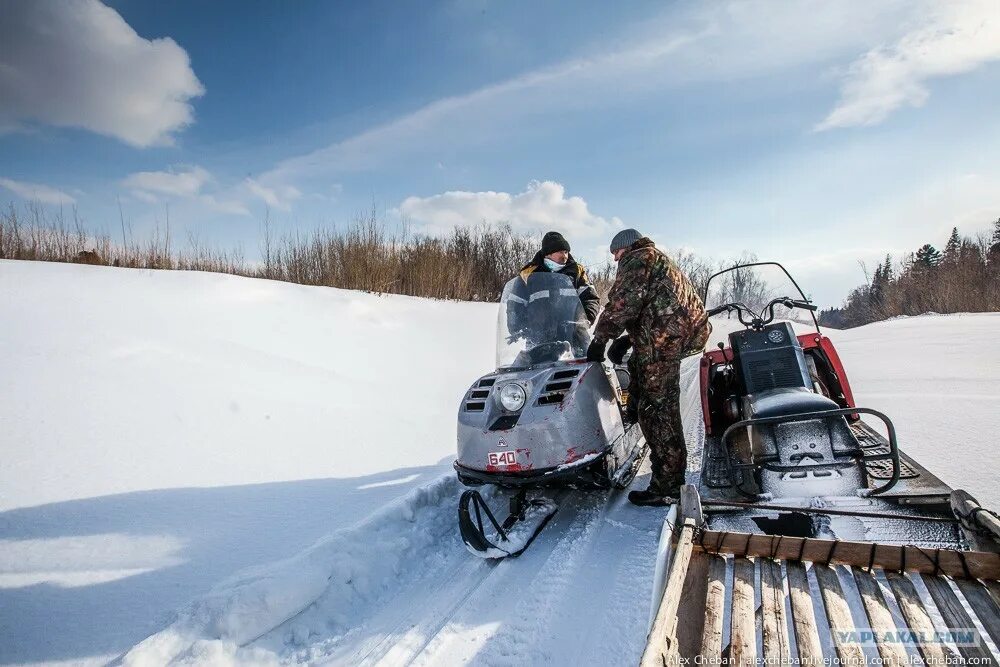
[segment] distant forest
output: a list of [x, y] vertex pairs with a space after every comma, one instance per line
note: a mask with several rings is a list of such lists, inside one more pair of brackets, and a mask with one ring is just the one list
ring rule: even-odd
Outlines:
[[902, 315], [918, 315], [926, 313], [991, 312], [1000, 311], [1000, 218], [991, 232], [973, 238], [962, 236], [955, 227], [941, 251], [931, 244], [926, 244], [895, 262], [888, 254], [869, 277], [867, 283], [852, 290], [842, 307], [822, 310], [819, 317], [820, 324], [835, 328], [850, 328]]

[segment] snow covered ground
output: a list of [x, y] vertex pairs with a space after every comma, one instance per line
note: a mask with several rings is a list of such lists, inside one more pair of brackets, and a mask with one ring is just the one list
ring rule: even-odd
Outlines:
[[[495, 564], [475, 560], [463, 549], [454, 524], [458, 487], [450, 475], [456, 406], [470, 381], [492, 366], [495, 307], [372, 295], [215, 275], [0, 261], [0, 456], [0, 663], [107, 662], [127, 652], [127, 664], [195, 663], [448, 664], [635, 663], [642, 649], [662, 510], [631, 508], [621, 493], [583, 494], [571, 500], [523, 557]], [[901, 445], [934, 472], [997, 508], [992, 440], [1000, 425], [1000, 356], [994, 343], [1000, 326], [1000, 314], [909, 318], [833, 334], [860, 402], [889, 413], [899, 426]], [[698, 442], [700, 414], [693, 386], [687, 392], [684, 411], [690, 444]]]

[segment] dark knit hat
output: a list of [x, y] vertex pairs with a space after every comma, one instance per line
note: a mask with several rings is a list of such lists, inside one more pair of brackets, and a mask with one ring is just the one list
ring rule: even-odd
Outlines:
[[629, 228], [618, 232], [613, 238], [610, 245], [610, 250], [612, 253], [619, 249], [628, 248], [642, 237], [640, 233], [637, 230]]
[[554, 231], [550, 231], [543, 236], [541, 248], [542, 255], [545, 256], [560, 251], [570, 251], [570, 245], [560, 233]]

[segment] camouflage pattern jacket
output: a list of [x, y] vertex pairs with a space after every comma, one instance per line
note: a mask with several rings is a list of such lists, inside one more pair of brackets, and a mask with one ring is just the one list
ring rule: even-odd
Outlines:
[[656, 248], [652, 240], [644, 237], [634, 243], [620, 259], [615, 280], [608, 296], [608, 304], [601, 314], [594, 331], [594, 339], [606, 342], [618, 337], [624, 331], [629, 332], [635, 355], [642, 359], [652, 359], [676, 349], [678, 344], [693, 340], [707, 326], [708, 318], [702, 301], [689, 279], [666, 254]]

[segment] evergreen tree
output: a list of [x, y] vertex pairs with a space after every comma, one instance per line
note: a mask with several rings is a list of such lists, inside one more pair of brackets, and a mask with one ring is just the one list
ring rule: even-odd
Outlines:
[[994, 230], [991, 241], [991, 245], [988, 252], [988, 259], [991, 264], [996, 263], [1000, 263], [1000, 217], [994, 222]]
[[927, 270], [936, 268], [942, 262], [942, 256], [940, 252], [930, 244], [926, 244], [916, 251], [915, 257], [914, 266], [922, 270]]
[[892, 267], [892, 262], [891, 255], [887, 253], [883, 267], [883, 279], [885, 283], [890, 283], [895, 280], [895, 276]]
[[960, 254], [962, 243], [961, 239], [958, 233], [957, 227], [953, 227], [953, 230], [947, 242], [945, 249], [943, 258], [945, 262], [954, 263], [958, 261]]
[[875, 269], [870, 288], [869, 297], [871, 304], [874, 308], [880, 307], [882, 303], [886, 284], [885, 275], [885, 269], [881, 263]]

